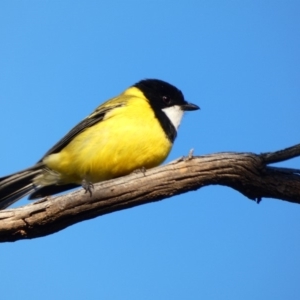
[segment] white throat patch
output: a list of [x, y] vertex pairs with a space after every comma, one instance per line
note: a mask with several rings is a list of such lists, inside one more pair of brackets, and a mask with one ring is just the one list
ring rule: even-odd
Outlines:
[[169, 107], [162, 109], [162, 110], [167, 116], [175, 128], [177, 130], [179, 126], [183, 116], [184, 112], [181, 108], [180, 106], [176, 105], [175, 106]]

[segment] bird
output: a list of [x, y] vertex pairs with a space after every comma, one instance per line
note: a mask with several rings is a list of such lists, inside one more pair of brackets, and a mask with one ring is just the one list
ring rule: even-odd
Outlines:
[[81, 121], [60, 140], [33, 166], [24, 170], [0, 178], [0, 209], [5, 209], [27, 195], [31, 200], [60, 193], [81, 186], [91, 193], [93, 184], [99, 182], [127, 175], [137, 170], [146, 170], [160, 165], [167, 157], [173, 145], [180, 124], [185, 111], [192, 111], [200, 109], [200, 107], [186, 101], [182, 92], [176, 87], [165, 81], [157, 79], [143, 79], [128, 88], [116, 97], [110, 99], [99, 106], [88, 116]]

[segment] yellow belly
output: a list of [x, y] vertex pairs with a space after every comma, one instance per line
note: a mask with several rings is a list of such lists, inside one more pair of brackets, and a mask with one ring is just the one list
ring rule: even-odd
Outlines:
[[138, 98], [132, 98], [130, 105], [130, 109], [126, 106], [118, 108], [107, 114], [104, 120], [80, 133], [59, 153], [50, 155], [44, 159], [45, 164], [50, 168], [60, 173], [60, 183], [81, 183], [83, 179], [94, 183], [128, 174], [137, 169], [142, 168], [152, 168], [162, 163], [168, 155], [172, 146], [147, 102]]

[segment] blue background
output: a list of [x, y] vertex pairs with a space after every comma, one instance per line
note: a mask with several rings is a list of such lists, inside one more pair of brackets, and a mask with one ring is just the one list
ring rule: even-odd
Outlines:
[[[42, 1], [4, 1], [0, 1], [0, 50], [1, 156], [0, 177], [32, 165], [62, 136], [103, 101], [118, 94], [142, 78], [159, 78], [178, 86], [189, 101], [199, 105], [202, 110], [185, 115], [178, 137], [168, 161], [187, 154], [191, 148], [195, 148], [195, 156], [223, 151], [248, 151], [258, 153], [277, 150], [299, 143], [300, 77], [300, 1]], [[272, 199], [264, 199], [259, 206], [228, 187], [211, 186], [166, 200], [122, 211], [77, 224], [53, 235], [37, 239], [0, 244], [0, 283], [2, 299], [263, 299], [300, 299], [300, 206]], [[300, 168], [300, 159], [294, 159], [278, 165]], [[25, 198], [19, 205], [28, 203]]]

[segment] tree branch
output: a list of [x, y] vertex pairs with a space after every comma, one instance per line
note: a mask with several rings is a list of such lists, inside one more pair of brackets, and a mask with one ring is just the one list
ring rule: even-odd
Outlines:
[[300, 155], [300, 144], [280, 151], [269, 153], [264, 153], [259, 155], [251, 153], [220, 153], [203, 156], [182, 158], [172, 162], [167, 165], [116, 179], [95, 184], [92, 197], [81, 189], [62, 196], [45, 198], [22, 207], [0, 211], [0, 242], [36, 238], [57, 232], [73, 224], [112, 212], [160, 200], [189, 191], [198, 189], [208, 185], [221, 185], [230, 187], [238, 191], [247, 197], [258, 202], [264, 197], [269, 198], [275, 198], [300, 204], [300, 170], [271, 167], [267, 164], [286, 160]]

